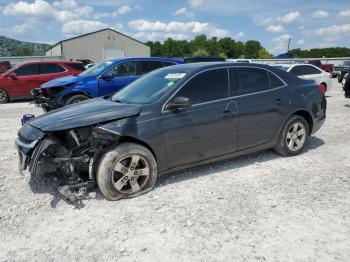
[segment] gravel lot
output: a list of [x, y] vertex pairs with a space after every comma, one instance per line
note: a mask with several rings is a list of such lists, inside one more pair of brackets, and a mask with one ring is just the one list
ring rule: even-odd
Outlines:
[[266, 151], [161, 177], [153, 191], [140, 197], [116, 202], [105, 201], [98, 191], [90, 194], [85, 208], [78, 210], [59, 199], [52, 187], [51, 180], [31, 181], [28, 174], [22, 176], [17, 173], [17, 154], [14, 148], [14, 142], [22, 113], [40, 114], [41, 110], [35, 108], [27, 102], [0, 105], [0, 150], [0, 261], [69, 261], [73, 260], [94, 261], [108, 260], [119, 261], [329, 261], [350, 261], [350, 100], [345, 99], [340, 87], [337, 83], [328, 93], [328, 119], [322, 129], [311, 139], [306, 151], [300, 156], [289, 158], [280, 157], [272, 151]]

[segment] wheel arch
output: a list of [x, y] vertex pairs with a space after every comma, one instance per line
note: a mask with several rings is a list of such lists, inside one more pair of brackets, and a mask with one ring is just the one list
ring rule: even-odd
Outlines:
[[8, 91], [4, 88], [3, 89], [0, 85], [0, 89], [4, 91], [7, 96], [7, 102], [11, 102], [12, 100], [12, 98], [10, 96]]
[[139, 139], [135, 138], [131, 136], [123, 135], [125, 136], [120, 136], [118, 143], [126, 142], [130, 142], [138, 144], [145, 147], [146, 148], [151, 152], [156, 160], [157, 162], [157, 156], [151, 146], [145, 142]]
[[72, 92], [65, 94], [62, 98], [63, 101], [65, 101], [73, 96], [78, 95], [84, 95], [90, 98], [92, 98], [94, 97], [89, 94], [90, 93], [79, 91], [75, 91], [73, 92]]
[[309, 135], [312, 134], [313, 128], [313, 118], [311, 114], [311, 113], [306, 110], [298, 110], [291, 114], [291, 116], [293, 115], [297, 115], [303, 117], [306, 121], [308, 125], [309, 129]]
[[103, 148], [103, 150], [98, 152], [95, 156], [92, 175], [93, 175], [93, 180], [96, 181], [97, 169], [104, 154], [109, 150], [121, 143], [129, 142], [137, 144], [143, 146], [149, 150], [152, 154], [157, 162], [158, 162], [157, 156], [151, 146], [147, 143], [141, 140], [131, 136], [125, 135], [120, 135], [118, 139], [113, 143]]

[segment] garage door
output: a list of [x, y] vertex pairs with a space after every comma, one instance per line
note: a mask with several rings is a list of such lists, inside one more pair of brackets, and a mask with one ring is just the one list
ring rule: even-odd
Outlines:
[[114, 49], [108, 48], [104, 48], [104, 60], [114, 59], [118, 58], [122, 58], [125, 57], [124, 52], [124, 50], [120, 49]]

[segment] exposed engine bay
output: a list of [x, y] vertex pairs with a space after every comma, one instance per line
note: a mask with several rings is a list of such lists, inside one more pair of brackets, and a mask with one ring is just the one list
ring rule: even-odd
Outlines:
[[[73, 129], [46, 133], [45, 137], [38, 141], [34, 149], [26, 155], [20, 157], [22, 163], [19, 169], [24, 170], [28, 164], [29, 172], [33, 175], [53, 174], [57, 179], [59, 185], [57, 189], [64, 199], [71, 203], [78, 208], [84, 207], [81, 199], [89, 189], [95, 187], [95, 173], [100, 158], [105, 150], [105, 148], [118, 142], [118, 135], [106, 131], [98, 127], [90, 126]], [[29, 142], [34, 143], [25, 139], [19, 134], [19, 148]]]

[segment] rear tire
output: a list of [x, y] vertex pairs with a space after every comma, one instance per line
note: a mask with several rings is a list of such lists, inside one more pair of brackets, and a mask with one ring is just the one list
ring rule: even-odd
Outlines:
[[106, 199], [111, 200], [117, 200], [125, 198], [135, 197], [148, 192], [153, 189], [157, 179], [157, 163], [152, 153], [146, 148], [138, 144], [126, 142], [128, 143], [124, 143], [118, 144], [115, 148], [104, 154], [100, 162], [97, 172], [97, 183], [100, 190]]
[[287, 121], [282, 130], [278, 141], [274, 149], [278, 153], [284, 156], [294, 156], [300, 154], [304, 148], [308, 139], [309, 135], [309, 127], [307, 121], [303, 117], [296, 115], [292, 115]]
[[76, 103], [87, 100], [90, 98], [85, 95], [77, 94], [79, 95], [74, 95], [70, 97], [66, 100], [65, 105], [68, 105]]
[[3, 104], [8, 102], [9, 98], [5, 90], [1, 89], [0, 90], [0, 104]]

